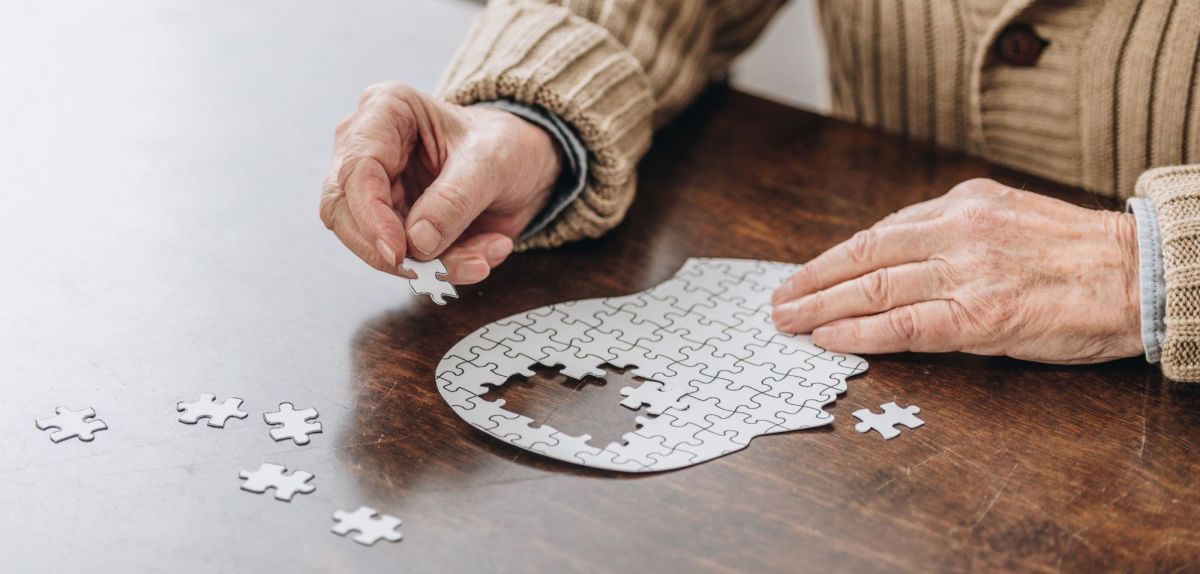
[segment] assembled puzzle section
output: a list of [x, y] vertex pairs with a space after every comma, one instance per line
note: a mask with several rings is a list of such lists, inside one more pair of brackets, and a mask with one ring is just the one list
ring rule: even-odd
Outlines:
[[[561, 460], [592, 467], [632, 472], [660, 471], [688, 466], [743, 449], [755, 436], [821, 426], [833, 420], [822, 408], [846, 390], [846, 379], [867, 370], [862, 358], [828, 352], [812, 344], [808, 337], [779, 333], [770, 321], [770, 295], [799, 265], [749, 260], [691, 259], [670, 279], [651, 289], [630, 296], [569, 302], [536, 309], [489, 324], [464, 338], [445, 355], [436, 370], [439, 390], [458, 415], [469, 423], [508, 443]], [[636, 429], [604, 447], [589, 444], [590, 435], [571, 436], [504, 408], [504, 400], [488, 401], [481, 397], [513, 376], [532, 376], [533, 365], [559, 366], [568, 377], [604, 376], [602, 365], [633, 368], [633, 374], [645, 380], [638, 386], [621, 389], [625, 408], [647, 407], [645, 416], [632, 415]]]

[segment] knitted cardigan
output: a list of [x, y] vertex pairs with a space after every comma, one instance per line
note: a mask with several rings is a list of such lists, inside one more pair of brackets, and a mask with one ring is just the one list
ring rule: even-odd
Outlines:
[[[834, 116], [975, 155], [1059, 182], [1115, 197], [1145, 196], [1156, 208], [1161, 230], [1166, 288], [1166, 334], [1162, 357], [1164, 374], [1177, 380], [1200, 381], [1200, 164], [1200, 140], [1200, 1], [1177, 0], [820, 0], [818, 11], [828, 50]], [[604, 233], [620, 221], [635, 195], [636, 164], [649, 146], [653, 131], [683, 107], [759, 35], [783, 0], [493, 0], [481, 13], [438, 88], [441, 96], [460, 105], [505, 98], [545, 107], [575, 128], [589, 152], [588, 187], [547, 228], [523, 242], [522, 248], [547, 247]], [[1034, 66], [1011, 66], [998, 57], [994, 46], [1003, 29], [1015, 23], [1028, 24], [1046, 44]]]

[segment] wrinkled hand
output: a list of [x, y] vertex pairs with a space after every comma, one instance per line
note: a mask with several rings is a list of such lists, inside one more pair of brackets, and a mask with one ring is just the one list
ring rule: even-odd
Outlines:
[[390, 83], [369, 87], [360, 98], [359, 108], [337, 126], [333, 158], [324, 186], [319, 208], [322, 220], [350, 250], [376, 269], [399, 275], [409, 275], [397, 266], [406, 254], [422, 261], [440, 256], [449, 271], [449, 280], [462, 285], [482, 280], [513, 251], [513, 240], [545, 205], [562, 165], [556, 145], [545, 131], [507, 112], [479, 107], [463, 107], [436, 100], [402, 84]]
[[984, 355], [999, 355], [1050, 363], [1093, 363], [1141, 354], [1136, 232], [1131, 214], [1086, 209], [1044, 196], [1009, 188], [991, 180], [970, 180], [939, 198], [907, 207], [812, 260], [773, 293], [773, 320], [780, 330], [796, 333], [812, 331], [812, 342], [831, 351], [865, 353], [960, 351]]

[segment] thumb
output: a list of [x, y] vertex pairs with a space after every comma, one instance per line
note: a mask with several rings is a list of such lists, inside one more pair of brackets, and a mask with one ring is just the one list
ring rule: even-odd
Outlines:
[[490, 205], [495, 195], [492, 184], [482, 175], [480, 167], [476, 162], [459, 156], [449, 160], [437, 178], [415, 201], [406, 220], [409, 244], [415, 254], [429, 258], [436, 257], [456, 241], [474, 220]]

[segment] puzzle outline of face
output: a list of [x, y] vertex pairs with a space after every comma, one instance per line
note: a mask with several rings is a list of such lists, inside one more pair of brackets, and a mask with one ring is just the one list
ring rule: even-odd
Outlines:
[[[822, 409], [846, 390], [846, 379], [866, 371], [866, 361], [853, 355], [831, 353], [813, 345], [808, 336], [779, 333], [770, 321], [770, 292], [801, 267], [795, 264], [735, 259], [689, 259], [671, 278], [647, 290], [626, 296], [575, 301], [545, 306], [490, 323], [463, 338], [446, 353], [435, 370], [439, 392], [461, 418], [498, 439], [545, 456], [590, 467], [630, 472], [652, 472], [686, 467], [744, 449], [755, 436], [829, 425], [834, 417]], [[590, 435], [572, 436], [504, 408], [504, 400], [486, 401], [481, 396], [515, 376], [531, 376], [533, 365], [558, 366], [569, 377], [604, 376], [601, 365], [628, 367], [645, 382], [621, 390], [626, 408], [647, 410], [632, 416], [637, 429], [601, 448], [588, 443]]]

